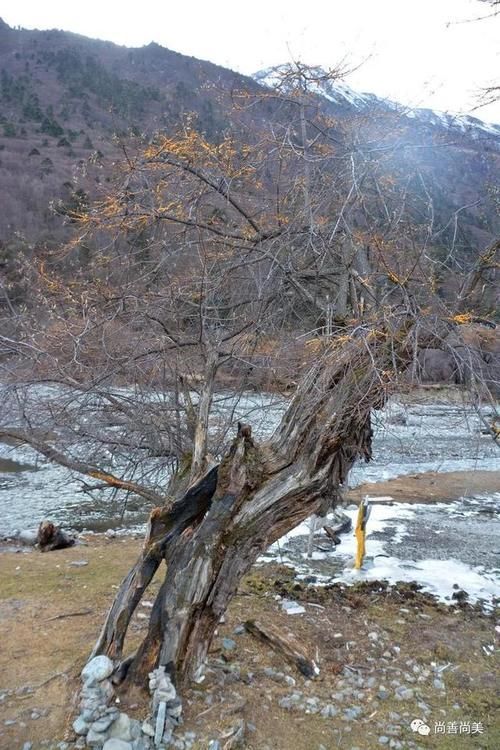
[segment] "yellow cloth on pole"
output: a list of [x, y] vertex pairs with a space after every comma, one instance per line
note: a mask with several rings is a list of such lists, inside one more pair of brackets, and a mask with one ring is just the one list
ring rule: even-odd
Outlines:
[[368, 509], [368, 505], [366, 499], [363, 499], [360, 503], [358, 511], [357, 520], [355, 530], [355, 534], [357, 542], [357, 547], [355, 561], [354, 565], [355, 569], [361, 569], [366, 552], [365, 544], [366, 532], [366, 522], [369, 514]]

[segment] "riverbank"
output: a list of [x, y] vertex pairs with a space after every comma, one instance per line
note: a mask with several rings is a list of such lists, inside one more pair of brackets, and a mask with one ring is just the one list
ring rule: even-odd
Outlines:
[[[443, 492], [442, 499], [475, 489], [469, 482], [469, 476], [479, 478], [478, 472], [499, 471], [499, 449], [490, 436], [484, 433], [484, 420], [491, 419], [491, 408], [485, 406], [480, 416], [472, 406], [451, 401], [447, 392], [441, 397], [440, 390], [432, 389], [432, 395], [414, 393], [414, 402], [392, 399], [385, 409], [373, 414], [373, 459], [370, 463], [358, 462], [349, 474], [349, 486], [354, 489], [367, 483], [382, 483], [397, 477], [448, 472], [461, 472], [455, 487]], [[9, 470], [0, 471], [0, 536], [37, 525], [41, 520], [49, 518], [63, 527], [99, 531], [139, 527], [146, 522], [152, 504], [136, 495], [106, 491], [89, 492], [81, 477], [41, 458], [27, 446], [9, 446], [0, 444], [0, 460], [9, 461]], [[216, 405], [214, 428], [218, 419], [249, 422], [258, 441], [268, 438], [280, 421], [286, 402], [263, 394], [245, 393], [239, 397], [237, 410], [233, 411], [234, 401], [229, 394]], [[419, 499], [426, 495], [431, 498], [435, 492], [431, 476], [428, 485], [414, 496]], [[118, 471], [117, 467], [106, 463], [112, 456], [104, 454], [102, 468]], [[156, 489], [166, 486], [168, 479], [166, 474]], [[411, 480], [407, 487], [417, 489], [417, 480]], [[461, 475], [466, 479], [461, 487]]]
[[[404, 748], [479, 748], [495, 750], [500, 746], [499, 704], [494, 691], [498, 665], [490, 650], [496, 639], [499, 612], [487, 614], [467, 605], [444, 606], [407, 584], [388, 589], [379, 583], [319, 588], [295, 582], [291, 569], [273, 564], [252, 571], [243, 582], [212, 647], [205, 683], [184, 693], [185, 722], [179, 733], [193, 750], [206, 750], [209, 739], [221, 739], [234, 725], [244, 722], [247, 750], [294, 750]], [[94, 643], [117, 586], [140, 550], [141, 540], [128, 538], [110, 540], [94, 535], [82, 546], [48, 554], [3, 552], [0, 576], [0, 668], [2, 676], [0, 695], [0, 749], [21, 750], [24, 742], [32, 742], [34, 750], [74, 740], [71, 730], [79, 673]], [[249, 617], [293, 633], [320, 666], [319, 679], [308, 681], [244, 631], [242, 625]], [[151, 605], [161, 579], [158, 575], [133, 619], [126, 650], [133, 650], [146, 628]], [[122, 698], [122, 707], [131, 715], [146, 716], [148, 697], [136, 690]], [[435, 722], [468, 726], [481, 723], [482, 733], [434, 735]], [[409, 725], [414, 718], [424, 719], [431, 729], [429, 737], [416, 736]], [[288, 616], [282, 605], [283, 600], [298, 600], [305, 612]]]
[[472, 471], [428, 472], [407, 475], [393, 478], [386, 481], [368, 482], [350, 490], [346, 495], [347, 501], [358, 503], [363, 497], [368, 496], [375, 502], [380, 501], [394, 501], [408, 503], [424, 503], [451, 502], [464, 498], [500, 492], [500, 471], [478, 470]]

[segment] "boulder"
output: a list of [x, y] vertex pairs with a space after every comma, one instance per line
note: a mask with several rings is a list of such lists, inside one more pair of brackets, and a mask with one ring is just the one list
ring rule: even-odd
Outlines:
[[112, 738], [105, 741], [102, 750], [132, 750], [132, 746], [131, 743], [116, 738]]
[[38, 533], [36, 530], [26, 529], [19, 532], [17, 536], [17, 540], [21, 543], [29, 546], [33, 546], [37, 543], [38, 537]]
[[127, 742], [132, 740], [131, 727], [131, 721], [129, 717], [126, 713], [120, 713], [117, 719], [112, 724], [108, 732], [108, 737], [119, 739]]
[[101, 655], [95, 657], [88, 662], [82, 671], [81, 675], [82, 679], [86, 686], [91, 686], [104, 680], [112, 674], [114, 667], [113, 663], [106, 655]]

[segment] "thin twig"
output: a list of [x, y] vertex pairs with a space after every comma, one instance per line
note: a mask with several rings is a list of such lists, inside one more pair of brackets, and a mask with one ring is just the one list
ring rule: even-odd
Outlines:
[[94, 612], [91, 608], [86, 610], [59, 614], [50, 618], [47, 618], [47, 622], [61, 619], [69, 617], [82, 616], [88, 615]]

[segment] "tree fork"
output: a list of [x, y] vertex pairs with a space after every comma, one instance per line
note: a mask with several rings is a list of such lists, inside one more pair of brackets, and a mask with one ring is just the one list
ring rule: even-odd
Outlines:
[[[218, 624], [236, 591], [243, 576], [266, 548], [312, 514], [324, 515], [335, 502], [357, 457], [371, 458], [371, 409], [382, 407], [387, 397], [395, 362], [404, 363], [409, 356], [407, 320], [400, 321], [389, 334], [382, 329], [361, 330], [358, 335], [328, 347], [303, 380], [271, 440], [259, 445], [253, 441], [250, 426], [238, 425], [238, 434], [218, 468], [207, 474], [165, 513], [159, 512], [154, 539], [167, 565], [164, 581], [153, 607], [149, 630], [131, 665], [129, 678], [143, 683], [147, 672], [157, 666], [165, 666], [178, 686], [200, 678], [209, 648]], [[135, 607], [140, 596], [134, 596], [134, 575], [122, 584]], [[198, 524], [189, 538], [181, 533], [194, 523]], [[119, 625], [129, 619], [130, 606]], [[116, 610], [109, 619], [116, 621]]]

